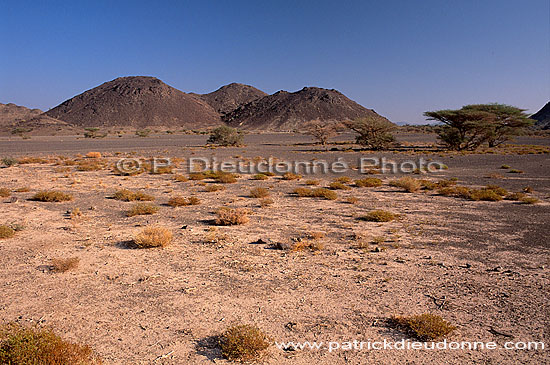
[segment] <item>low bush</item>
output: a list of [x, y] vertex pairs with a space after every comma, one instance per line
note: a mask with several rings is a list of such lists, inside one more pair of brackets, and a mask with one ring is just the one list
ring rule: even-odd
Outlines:
[[226, 207], [223, 207], [218, 209], [216, 213], [217, 215], [216, 224], [221, 225], [240, 225], [249, 222], [248, 211], [242, 208], [238, 208], [234, 209]]
[[372, 222], [388, 222], [394, 220], [399, 216], [391, 212], [383, 210], [373, 210], [366, 215], [361, 217], [360, 219]]
[[329, 184], [329, 188], [335, 190], [349, 190], [352, 189], [348, 186], [340, 182], [339, 182], [336, 181]]
[[286, 172], [282, 177], [283, 180], [289, 180], [287, 181], [295, 180], [299, 180], [303, 177], [302, 176], [291, 172]]
[[335, 191], [324, 188], [317, 188], [312, 190], [312, 192], [311, 196], [314, 197], [318, 197], [323, 198], [327, 200], [336, 200], [338, 196], [336, 192]]
[[113, 198], [117, 200], [129, 202], [132, 201], [152, 201], [156, 199], [153, 196], [146, 194], [142, 192], [137, 192], [126, 189], [123, 189], [116, 191], [113, 196]]
[[187, 198], [180, 196], [175, 196], [171, 198], [170, 198], [168, 202], [166, 203], [170, 206], [175, 207], [187, 206], [194, 205], [199, 205], [200, 203], [200, 199], [196, 197], [191, 197]]
[[56, 202], [71, 201], [73, 198], [73, 196], [69, 194], [58, 191], [40, 191], [35, 194], [31, 199], [32, 200], [44, 202]]
[[355, 180], [355, 185], [358, 187], [378, 187], [382, 185], [382, 180], [377, 178], [362, 178], [364, 179]]
[[126, 217], [131, 217], [139, 215], [151, 215], [156, 213], [159, 211], [159, 207], [148, 203], [135, 203], [131, 208], [131, 209], [126, 212]]
[[139, 233], [134, 237], [133, 241], [135, 245], [139, 248], [144, 248], [165, 247], [169, 245], [172, 241], [173, 237], [172, 231], [166, 227], [160, 226], [147, 226]]
[[0, 197], [4, 197], [2, 198], [9, 197], [11, 195], [11, 191], [9, 189], [5, 188], [0, 188]]
[[422, 184], [420, 180], [414, 178], [408, 177], [402, 177], [402, 178], [390, 181], [389, 184], [390, 186], [397, 187], [401, 188], [410, 193], [418, 191], [422, 186]]
[[262, 358], [266, 349], [270, 346], [270, 341], [267, 335], [255, 326], [242, 324], [228, 328], [220, 337], [220, 344], [223, 357], [231, 361], [248, 362], [256, 361]]
[[260, 187], [258, 187], [251, 189], [250, 194], [250, 196], [253, 198], [264, 198], [269, 196], [269, 192], [268, 189]]
[[391, 317], [391, 321], [396, 325], [404, 329], [408, 333], [421, 341], [434, 341], [442, 338], [448, 335], [454, 331], [457, 328], [437, 315], [427, 313], [425, 314], [410, 316], [395, 316]]
[[320, 181], [318, 180], [310, 179], [305, 181], [305, 184], [311, 186], [315, 186], [320, 184]]
[[265, 198], [260, 200], [260, 206], [262, 207], [266, 207], [272, 205], [274, 202], [274, 200], [270, 198]]
[[66, 272], [70, 270], [76, 269], [78, 267], [80, 260], [78, 257], [73, 257], [69, 258], [55, 258], [51, 260], [51, 269], [53, 272], [60, 273]]
[[50, 329], [46, 328], [31, 327], [27, 327], [20, 324], [11, 322], [0, 326], [0, 363], [5, 364], [22, 365], [26, 364], [41, 365], [67, 365], [71, 364], [90, 365], [98, 365], [102, 363], [101, 359], [97, 356], [89, 346], [72, 343], [64, 340]]
[[258, 173], [260, 174], [256, 174], [252, 176], [252, 180], [267, 180], [268, 178], [268, 176], [262, 173]]
[[14, 236], [16, 232], [13, 228], [7, 225], [0, 225], [0, 239], [5, 239], [10, 238]]

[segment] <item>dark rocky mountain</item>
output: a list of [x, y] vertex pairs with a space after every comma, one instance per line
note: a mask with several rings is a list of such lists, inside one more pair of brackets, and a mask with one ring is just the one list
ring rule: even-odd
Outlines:
[[207, 94], [198, 95], [217, 111], [221, 114], [226, 114], [238, 108], [238, 107], [261, 98], [268, 95], [268, 94], [258, 89], [248, 85], [237, 83], [232, 83], [221, 87], [217, 90]]
[[31, 109], [11, 103], [5, 104], [0, 103], [0, 126], [12, 125], [15, 123], [29, 119], [42, 114], [42, 111], [38, 109]]
[[288, 131], [299, 130], [303, 123], [312, 120], [328, 120], [343, 121], [368, 116], [378, 115], [374, 110], [368, 109], [351, 100], [338, 91], [314, 87], [306, 87], [296, 92], [281, 91], [246, 104], [223, 116], [223, 120], [231, 126], [249, 130], [265, 130]]
[[153, 77], [139, 76], [121, 77], [84, 92], [66, 101], [45, 113], [49, 117], [55, 118], [71, 124], [83, 127], [101, 127], [124, 126], [138, 128], [143, 128], [152, 126], [181, 127], [192, 129], [197, 129], [214, 126], [221, 123], [218, 113], [209, 105], [199, 98], [176, 89]]
[[530, 118], [535, 120], [535, 126], [536, 126], [542, 129], [550, 129], [550, 102], [548, 102], [545, 106], [536, 113], [531, 116]]

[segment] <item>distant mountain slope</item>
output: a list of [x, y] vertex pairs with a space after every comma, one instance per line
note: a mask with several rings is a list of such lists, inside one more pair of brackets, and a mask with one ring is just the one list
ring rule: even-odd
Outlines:
[[367, 116], [378, 115], [372, 110], [366, 108], [351, 100], [338, 91], [314, 87], [306, 87], [296, 92], [279, 91], [273, 95], [269, 95], [240, 107], [224, 116], [223, 120], [231, 126], [252, 130], [268, 130], [289, 131], [299, 129], [301, 124], [308, 121], [317, 119], [322, 120], [333, 120], [342, 121]]
[[195, 129], [209, 127], [221, 124], [218, 113], [209, 105], [201, 99], [178, 90], [153, 77], [139, 76], [121, 77], [84, 92], [66, 101], [45, 113], [46, 115], [74, 125], [85, 127], [100, 127], [125, 126], [139, 128], [154, 126], [181, 127]]
[[10, 125], [16, 122], [26, 120], [34, 117], [43, 113], [38, 109], [30, 109], [23, 106], [19, 106], [12, 103], [4, 104], [0, 103], [0, 126]]
[[261, 98], [268, 94], [254, 87], [248, 85], [236, 83], [232, 83], [221, 87], [216, 91], [206, 94], [199, 95], [200, 97], [221, 114], [225, 114], [230, 112], [243, 105]]
[[536, 126], [542, 129], [550, 129], [550, 102], [548, 102], [545, 106], [536, 113], [531, 116], [530, 118], [536, 120], [535, 126]]

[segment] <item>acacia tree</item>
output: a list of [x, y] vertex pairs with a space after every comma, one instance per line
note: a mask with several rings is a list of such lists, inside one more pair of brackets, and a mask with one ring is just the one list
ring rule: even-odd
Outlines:
[[221, 126], [216, 128], [212, 131], [207, 143], [217, 144], [221, 146], [238, 146], [242, 145], [243, 137], [243, 133], [237, 129], [226, 126]]
[[303, 133], [311, 136], [315, 138], [320, 144], [326, 148], [326, 145], [329, 139], [339, 134], [344, 127], [342, 123], [333, 121], [322, 121], [317, 119], [308, 122], [304, 124], [303, 129]]
[[356, 138], [356, 143], [367, 147], [374, 150], [380, 150], [388, 148], [395, 140], [392, 132], [396, 129], [396, 125], [381, 116], [368, 116], [345, 122], [345, 126], [349, 128], [358, 134]]
[[486, 142], [491, 147], [497, 146], [509, 140], [514, 136], [522, 134], [526, 128], [532, 124], [524, 110], [512, 106], [501, 104], [476, 104], [465, 106], [458, 110], [442, 110], [423, 113], [430, 120], [435, 120], [444, 124], [438, 129], [439, 138], [444, 146], [453, 150], [474, 150]]

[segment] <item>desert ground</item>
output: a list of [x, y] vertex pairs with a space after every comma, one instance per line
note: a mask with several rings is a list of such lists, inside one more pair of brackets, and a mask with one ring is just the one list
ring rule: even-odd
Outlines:
[[[491, 151], [459, 154], [436, 151], [434, 135], [404, 134], [397, 136], [405, 147], [391, 152], [362, 151], [343, 135], [325, 150], [304, 136], [288, 134], [249, 134], [243, 147], [205, 148], [206, 135], [155, 135], [145, 138], [133, 136], [86, 139], [73, 136], [32, 137], [29, 141], [16, 137], [0, 137], [0, 157], [40, 158], [0, 169], [0, 187], [10, 190], [0, 201], [0, 223], [23, 227], [11, 238], [0, 240], [1, 289], [0, 320], [50, 326], [68, 340], [88, 344], [109, 364], [196, 364], [229, 363], [222, 355], [216, 338], [231, 325], [252, 324], [264, 331], [273, 342], [400, 340], [411, 335], [390, 324], [390, 316], [430, 313], [441, 316], [457, 328], [446, 338], [450, 341], [494, 341], [500, 346], [508, 341], [541, 341], [550, 347], [549, 306], [550, 254], [550, 138], [521, 137], [511, 145]], [[355, 364], [380, 363], [439, 364], [485, 364], [550, 363], [548, 350], [365, 350], [361, 351], [283, 350], [272, 344], [261, 361], [268, 364]], [[215, 157], [220, 160], [257, 161], [271, 157], [284, 161], [345, 160], [352, 169], [340, 174], [304, 175], [301, 179], [287, 180], [278, 175], [260, 181], [242, 173], [234, 183], [216, 184], [212, 179], [177, 181], [175, 175], [187, 176], [186, 161], [192, 157]], [[409, 192], [388, 183], [404, 176], [436, 182], [448, 181], [474, 189], [496, 184], [510, 192], [525, 192], [539, 201], [532, 205], [512, 200], [478, 201], [438, 194], [438, 189]], [[422, 158], [440, 162], [448, 167], [437, 171], [406, 174], [366, 174], [356, 169], [359, 157], [384, 157], [397, 162]], [[112, 168], [120, 158], [171, 157], [175, 168], [171, 173], [120, 176]], [[147, 225], [161, 225], [173, 231], [173, 243], [163, 248], [136, 249], [132, 239]], [[129, 217], [125, 214], [135, 203], [112, 199], [114, 193], [123, 188], [152, 195], [159, 210], [154, 214]], [[342, 177], [349, 177], [335, 200], [294, 195], [295, 188], [311, 188], [305, 181], [316, 180], [321, 188]], [[225, 226], [216, 224], [216, 211], [221, 207], [244, 208], [250, 220], [244, 224]], [[38, 191], [55, 190], [73, 195], [72, 201], [46, 202], [30, 200]], [[399, 216], [390, 222], [371, 222], [360, 219], [371, 211], [383, 209]], [[79, 265], [64, 272], [53, 270], [52, 261], [77, 257]], [[174, 196], [197, 197], [201, 204], [175, 207], [166, 204]], [[368, 177], [382, 179], [381, 187], [357, 187], [352, 181]], [[267, 188], [271, 204], [250, 196], [251, 188]], [[295, 249], [299, 242], [315, 243], [302, 249]], [[224, 186], [223, 190], [207, 191], [212, 185]], [[85, 172], [78, 167], [87, 165], [98, 166]], [[101, 157], [85, 157], [90, 152], [101, 152]]]

